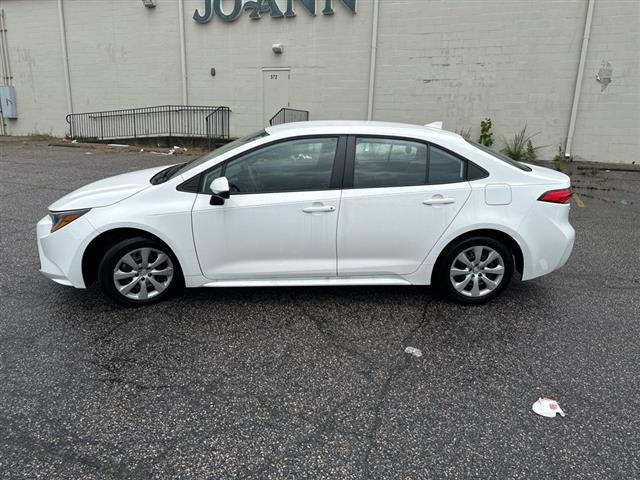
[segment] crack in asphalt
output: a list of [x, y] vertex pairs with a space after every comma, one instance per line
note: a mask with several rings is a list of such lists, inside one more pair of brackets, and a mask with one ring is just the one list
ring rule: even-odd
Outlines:
[[426, 324], [429, 319], [427, 315], [429, 308], [439, 297], [432, 297], [424, 303], [420, 320], [402, 339], [398, 360], [391, 366], [375, 361], [354, 347], [350, 346], [347, 339], [328, 328], [328, 321], [320, 316], [312, 313], [303, 305], [298, 306], [303, 315], [312, 321], [320, 333], [328, 339], [331, 345], [353, 357], [365, 361], [368, 365], [390, 370], [377, 394], [372, 410], [374, 416], [371, 427], [365, 438], [366, 444], [365, 451], [362, 457], [362, 463], [361, 467], [365, 478], [371, 478], [370, 465], [370, 458], [376, 438], [377, 433], [382, 425], [381, 411], [391, 389], [391, 386], [397, 375], [406, 369], [411, 365], [410, 360], [402, 350], [413, 336]]
[[[403, 350], [398, 359], [390, 370], [378, 393], [375, 403], [373, 407], [374, 417], [371, 428], [366, 437], [366, 449], [362, 459], [362, 467], [364, 478], [371, 479], [371, 470], [370, 459], [373, 448], [376, 441], [376, 436], [382, 425], [382, 419], [381, 412], [383, 407], [390, 392], [392, 383], [401, 372], [405, 370], [411, 365], [409, 357]], [[436, 298], [431, 298], [424, 305], [420, 322], [410, 331], [403, 337], [401, 347], [405, 347], [410, 339], [422, 328], [425, 326], [428, 320], [427, 313], [430, 306], [435, 302]]]
[[370, 366], [374, 366], [378, 368], [384, 368], [386, 365], [371, 358], [364, 353], [349, 344], [350, 340], [330, 329], [328, 320], [319, 315], [314, 314], [302, 304], [296, 306], [304, 317], [312, 321], [319, 333], [327, 339], [329, 344], [338, 350], [343, 352], [350, 356], [359, 360]]
[[[61, 444], [44, 440], [35, 435], [24, 432], [18, 423], [1, 414], [0, 415], [0, 430], [3, 430], [4, 441], [9, 442], [15, 446], [26, 450], [32, 454], [36, 453], [48, 455], [58, 458], [65, 462], [76, 463], [93, 470], [105, 474], [113, 474], [116, 470], [114, 465], [108, 465], [96, 460], [93, 456], [89, 456], [78, 453], [73, 450], [66, 447], [65, 442]], [[57, 424], [50, 425], [55, 428], [60, 426]], [[64, 437], [59, 433], [58, 438]], [[81, 445], [86, 443], [80, 441]]]

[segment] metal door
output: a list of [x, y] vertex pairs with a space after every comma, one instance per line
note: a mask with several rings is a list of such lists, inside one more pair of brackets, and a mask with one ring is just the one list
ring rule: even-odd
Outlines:
[[281, 108], [290, 106], [289, 101], [289, 91], [290, 69], [263, 69], [263, 114], [264, 124], [268, 125], [269, 121]]

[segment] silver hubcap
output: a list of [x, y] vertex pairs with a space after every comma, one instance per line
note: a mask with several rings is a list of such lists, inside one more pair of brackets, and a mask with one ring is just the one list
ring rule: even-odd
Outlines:
[[140, 248], [131, 251], [124, 255], [117, 263], [113, 272], [113, 279], [116, 289], [127, 298], [134, 300], [144, 300], [155, 297], [164, 291], [170, 284], [173, 278], [174, 272], [172, 261], [165, 253], [153, 248]]
[[498, 287], [502, 281], [505, 270], [504, 261], [501, 255], [495, 249], [485, 246], [474, 246], [463, 251], [455, 258], [450, 267], [450, 279], [455, 289], [460, 293], [466, 296], [473, 297], [481, 297], [490, 293]]

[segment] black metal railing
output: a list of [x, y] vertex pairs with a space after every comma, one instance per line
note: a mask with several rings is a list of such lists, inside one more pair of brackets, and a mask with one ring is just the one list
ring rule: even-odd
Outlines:
[[269, 125], [273, 126], [279, 124], [296, 122], [307, 121], [309, 120], [309, 111], [304, 110], [294, 109], [284, 107], [277, 112], [269, 121]]
[[66, 120], [69, 125], [71, 139], [96, 140], [108, 140], [159, 137], [178, 137], [205, 138], [211, 140], [228, 140], [230, 135], [230, 116], [231, 110], [225, 106], [197, 106], [164, 105], [158, 106], [73, 114], [67, 115]]

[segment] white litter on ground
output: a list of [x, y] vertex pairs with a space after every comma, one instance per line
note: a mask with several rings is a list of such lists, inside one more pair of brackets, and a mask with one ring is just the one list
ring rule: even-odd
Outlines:
[[187, 149], [179, 146], [174, 146], [173, 148], [169, 149], [169, 154], [171, 155], [176, 154], [183, 153], [187, 151]]
[[421, 350], [417, 348], [413, 347], [406, 347], [404, 351], [407, 353], [412, 355], [416, 357], [421, 357], [423, 354]]
[[539, 415], [551, 418], [555, 417], [558, 413], [564, 418], [565, 414], [556, 401], [549, 398], [545, 397], [543, 398], [539, 398], [532, 406], [532, 410]]

